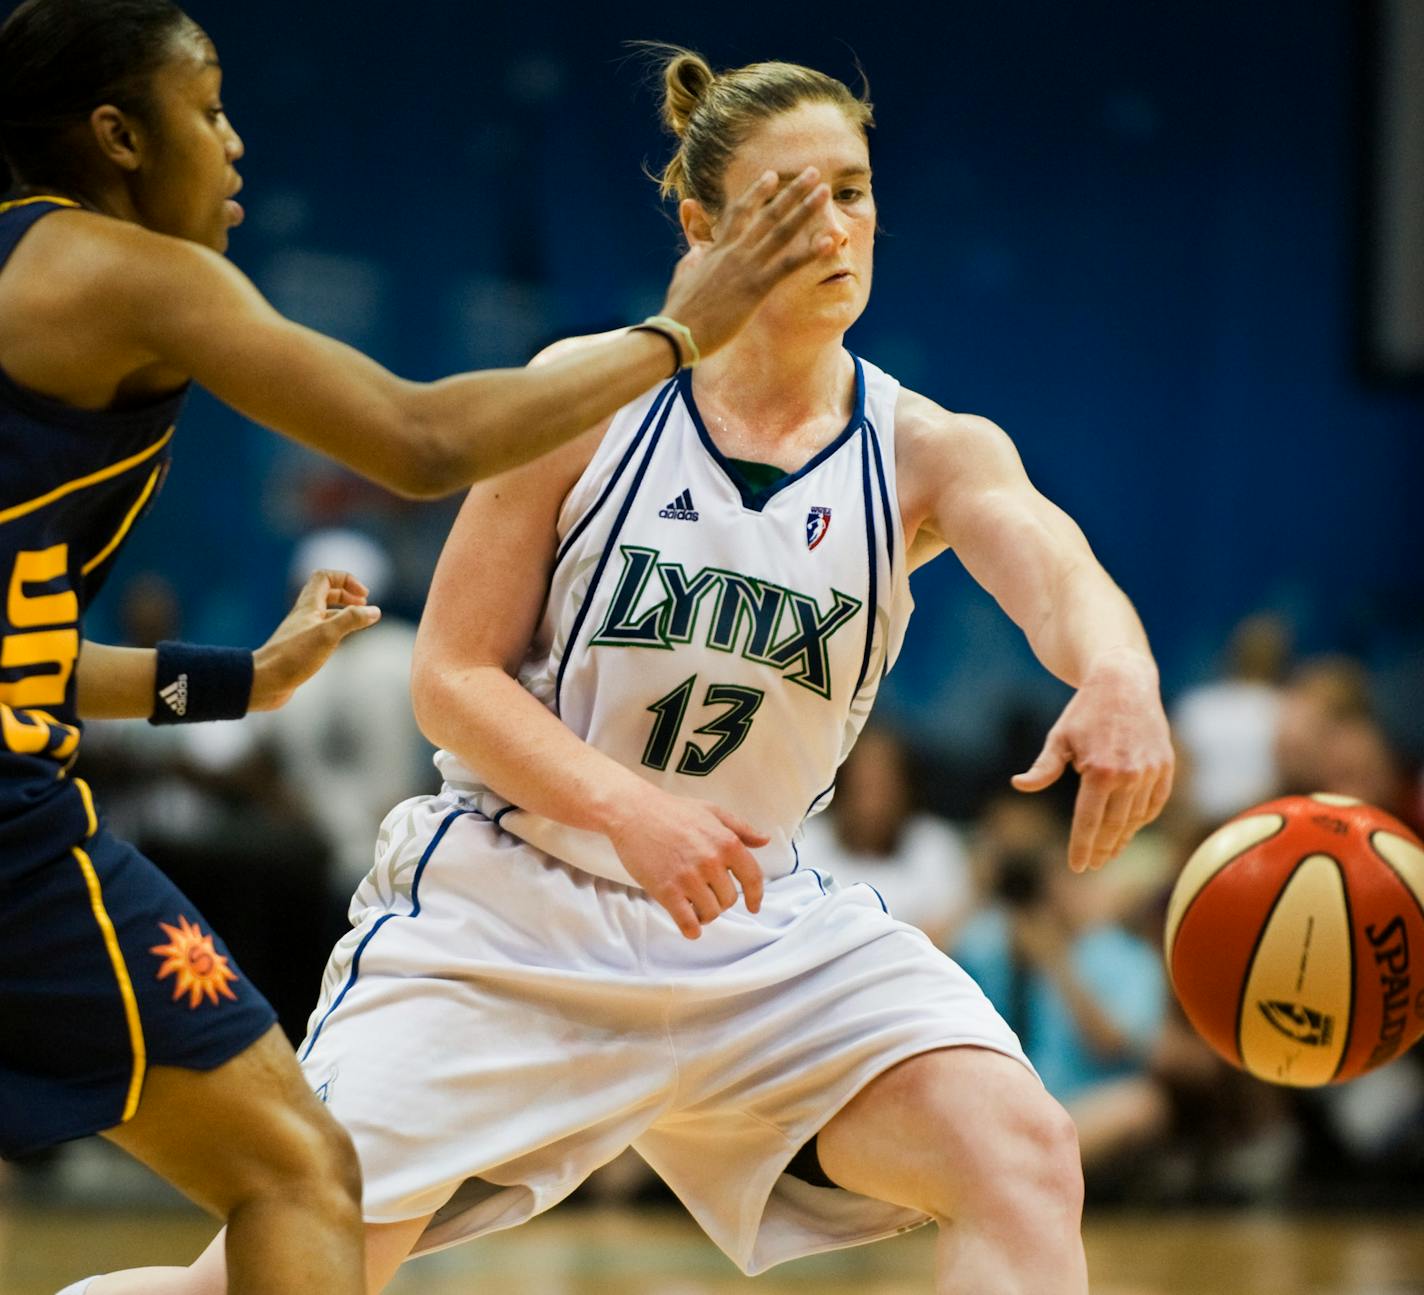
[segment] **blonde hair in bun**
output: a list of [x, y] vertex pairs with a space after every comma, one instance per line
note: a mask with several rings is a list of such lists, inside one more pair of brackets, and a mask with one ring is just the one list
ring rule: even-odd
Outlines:
[[702, 55], [678, 46], [652, 42], [637, 43], [659, 61], [663, 86], [662, 121], [679, 142], [678, 149], [657, 178], [664, 198], [695, 199], [712, 214], [724, 206], [723, 177], [738, 148], [761, 123], [806, 103], [831, 103], [866, 137], [875, 122], [866, 84], [859, 97], [838, 79], [802, 65], [783, 62], [763, 62], [717, 73]]
[[715, 81], [715, 73], [703, 57], [691, 51], [679, 50], [670, 56], [663, 69], [665, 93], [662, 109], [662, 118], [668, 129], [680, 139], [684, 137], [695, 110]]

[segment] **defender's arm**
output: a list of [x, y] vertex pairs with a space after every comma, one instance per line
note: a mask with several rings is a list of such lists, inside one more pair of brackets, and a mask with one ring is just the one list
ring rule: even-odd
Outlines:
[[[402, 381], [358, 351], [281, 317], [242, 273], [214, 251], [119, 222], [105, 222], [114, 255], [96, 257], [89, 289], [118, 345], [133, 347], [135, 367], [147, 361], [188, 375], [244, 414], [333, 457], [386, 486], [414, 496], [437, 496], [531, 460], [589, 428], [668, 375], [673, 358], [666, 338], [645, 332], [620, 332], [541, 368], [470, 373], [428, 384]], [[776, 283], [830, 249], [830, 236], [808, 237], [806, 230], [829, 196], [809, 170], [775, 196], [776, 175], [768, 173], [732, 206], [723, 236], [714, 247], [693, 249], [680, 262], [662, 312], [683, 322], [704, 354], [713, 352], [737, 332]]]

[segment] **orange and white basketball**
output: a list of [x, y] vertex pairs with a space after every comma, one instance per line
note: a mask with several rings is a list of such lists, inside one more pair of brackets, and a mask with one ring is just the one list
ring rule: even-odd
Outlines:
[[1395, 1058], [1424, 1034], [1424, 844], [1398, 820], [1371, 805], [1346, 797], [1320, 793], [1281, 798], [1247, 810], [1220, 827], [1191, 855], [1175, 885], [1166, 917], [1165, 958], [1174, 990], [1193, 1026], [1224, 1059], [1268, 1082], [1303, 1087], [1348, 1081]]

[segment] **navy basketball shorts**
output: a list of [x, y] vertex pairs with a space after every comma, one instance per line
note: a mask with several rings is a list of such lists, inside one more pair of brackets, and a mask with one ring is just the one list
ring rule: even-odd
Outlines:
[[227, 949], [183, 893], [132, 846], [103, 831], [41, 864], [14, 872], [0, 865], [0, 1156], [11, 1157], [118, 1126], [132, 1117], [141, 1102], [145, 1076], [153, 1065], [209, 1071], [243, 1051], [273, 1027], [276, 1014], [255, 987], [245, 979]]

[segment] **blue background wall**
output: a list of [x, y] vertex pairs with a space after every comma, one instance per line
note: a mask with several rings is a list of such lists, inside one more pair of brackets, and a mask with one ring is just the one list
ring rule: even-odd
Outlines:
[[[1359, 230], [1356, 24], [1348, 0], [1242, 5], [1231, 0], [922, 7], [841, 3], [686, 12], [665, 5], [315, 4], [193, 2], [189, 9], [215, 38], [226, 70], [225, 102], [245, 141], [248, 220], [231, 253], [285, 311], [350, 340], [411, 377], [524, 359], [549, 336], [636, 318], [656, 306], [676, 251], [673, 230], [640, 166], [666, 157], [653, 95], [621, 42], [639, 36], [692, 44], [721, 65], [782, 56], [853, 78], [855, 52], [869, 75], [880, 124], [872, 146], [883, 229], [874, 302], [849, 344], [948, 406], [988, 414], [1011, 431], [1037, 484], [1080, 520], [1106, 564], [1136, 601], [1158, 648], [1169, 693], [1206, 674], [1232, 623], [1261, 605], [1290, 613], [1303, 648], [1356, 650], [1394, 680], [1415, 679], [1424, 627], [1420, 500], [1424, 479], [1424, 394], [1365, 384], [1355, 367], [1355, 275]], [[310, 473], [311, 463], [202, 398], [185, 424], [171, 484], [116, 580], [151, 563], [181, 582], [191, 637], [257, 641], [280, 614], [287, 554], [297, 530], [289, 483]], [[972, 750], [988, 707], [1013, 690], [1044, 686], [1016, 632], [948, 559], [916, 577], [920, 612], [887, 699], [928, 736]], [[400, 511], [411, 609], [449, 507]], [[102, 634], [114, 595], [91, 628]]]

